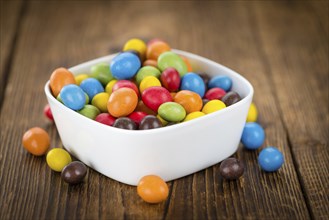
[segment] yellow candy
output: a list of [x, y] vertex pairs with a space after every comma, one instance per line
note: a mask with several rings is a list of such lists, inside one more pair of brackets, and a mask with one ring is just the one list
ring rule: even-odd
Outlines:
[[249, 122], [255, 122], [257, 121], [258, 113], [257, 109], [254, 103], [251, 103], [248, 113], [246, 121]]
[[219, 100], [212, 100], [208, 102], [207, 102], [202, 109], [202, 112], [206, 114], [207, 114], [217, 111], [226, 107], [225, 103]]
[[47, 155], [46, 158], [47, 163], [50, 168], [55, 171], [60, 172], [61, 172], [64, 167], [72, 161], [71, 157], [69, 153], [63, 149], [59, 148], [55, 148], [51, 150], [50, 150]]
[[107, 107], [107, 103], [109, 99], [110, 95], [108, 93], [104, 92], [96, 94], [92, 100], [92, 105], [96, 107], [102, 112], [108, 112]]
[[168, 123], [169, 122], [165, 120], [159, 115], [155, 116], [160, 120], [163, 126], [166, 126]]
[[114, 85], [118, 80], [114, 80], [116, 79], [112, 80], [106, 85], [105, 90], [110, 96], [112, 93], [112, 89]]
[[88, 74], [80, 74], [76, 76], [75, 75], [75, 80], [77, 85], [80, 85], [81, 82], [86, 79], [90, 77], [89, 76]]
[[139, 88], [141, 94], [145, 89], [146, 89], [150, 87], [159, 86], [161, 86], [161, 82], [156, 77], [152, 76], [148, 76], [144, 78], [141, 82]]
[[131, 50], [135, 50], [138, 51], [143, 61], [145, 59], [147, 47], [144, 41], [141, 40], [136, 38], [134, 38], [129, 40], [124, 44], [123, 51]]
[[185, 117], [184, 122], [197, 118], [205, 115], [205, 113], [198, 111], [194, 111], [196, 112], [192, 112], [190, 113]]

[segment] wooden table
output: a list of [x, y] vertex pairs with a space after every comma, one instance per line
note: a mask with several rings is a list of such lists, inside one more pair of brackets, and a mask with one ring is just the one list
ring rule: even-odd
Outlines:
[[[158, 2], [150, 1], [109, 1], [17, 1], [1, 0], [1, 71], [0, 96], [1, 100], [0, 189], [0, 219], [237, 219], [329, 219], [329, 214], [328, 85], [328, 1], [251, 1], [247, 2], [213, 1], [185, 2], [167, 1]], [[90, 169], [85, 183], [72, 187], [62, 181], [59, 174], [51, 171], [45, 162], [45, 157], [33, 157], [24, 150], [21, 143], [22, 134], [31, 127], [40, 126], [49, 131], [52, 147], [62, 147], [61, 142], [54, 124], [48, 122], [43, 115], [43, 108], [46, 103], [43, 87], [54, 69], [61, 66], [70, 67], [85, 61], [119, 51], [124, 43], [133, 36], [148, 40], [156, 37], [164, 39], [173, 47], [204, 56], [231, 68], [242, 74], [253, 84], [255, 91], [254, 99], [259, 111], [259, 123], [265, 128], [266, 140], [263, 147], [276, 146], [283, 152], [286, 164], [276, 173], [266, 173], [260, 170], [257, 161], [260, 150], [248, 151], [241, 146], [235, 156], [246, 163], [246, 172], [238, 181], [225, 181], [219, 175], [219, 165], [168, 183], [170, 189], [169, 198], [161, 204], [151, 205], [144, 203], [137, 195], [136, 188], [114, 181]]]

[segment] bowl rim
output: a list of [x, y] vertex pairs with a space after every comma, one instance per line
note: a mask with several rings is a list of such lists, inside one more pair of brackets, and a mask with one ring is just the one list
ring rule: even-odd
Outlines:
[[[133, 130], [121, 129], [106, 125], [86, 117], [71, 109], [67, 107], [61, 103], [51, 94], [49, 84], [49, 80], [45, 83], [44, 89], [46, 96], [52, 101], [60, 108], [64, 111], [68, 112], [68, 114], [76, 114], [76, 116], [81, 117], [81, 120], [86, 120], [90, 123], [95, 123], [103, 129], [108, 129], [109, 132], [114, 132], [123, 133], [129, 135], [141, 135], [143, 134], [148, 135], [156, 133], [167, 132], [174, 130], [183, 128], [187, 126], [191, 126], [197, 123], [201, 120], [211, 120], [211, 118], [215, 118], [225, 114], [234, 108], [238, 108], [246, 102], [248, 102], [249, 98], [253, 96], [254, 91], [253, 87], [249, 81], [244, 77], [233, 70], [216, 62], [204, 57], [189, 52], [173, 49], [171, 51], [183, 56], [197, 60], [201, 62], [208, 63], [219, 66], [226, 71], [228, 71], [240, 80], [246, 85], [248, 90], [248, 94], [238, 102], [225, 108], [215, 112], [182, 123], [178, 123], [174, 125], [170, 126], [165, 126], [160, 128], [144, 130]], [[80, 73], [75, 73], [76, 69], [82, 68], [82, 66], [86, 66], [91, 65], [97, 63], [101, 63], [105, 60], [110, 60], [114, 58], [118, 53], [113, 54], [97, 58], [77, 65], [67, 69], [75, 75]]]

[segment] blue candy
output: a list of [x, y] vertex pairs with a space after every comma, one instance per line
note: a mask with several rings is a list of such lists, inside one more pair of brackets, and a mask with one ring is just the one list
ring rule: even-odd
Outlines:
[[200, 95], [201, 99], [204, 96], [205, 92], [205, 85], [203, 79], [197, 74], [192, 72], [188, 72], [190, 73], [185, 74], [182, 78], [180, 89], [183, 90], [187, 90], [192, 91]]
[[250, 122], [246, 123], [242, 134], [241, 141], [246, 148], [250, 150], [253, 150], [259, 148], [264, 143], [265, 137], [265, 133], [263, 129], [258, 123], [254, 122]]
[[141, 64], [140, 60], [138, 56], [130, 52], [123, 52], [116, 56], [111, 62], [110, 67], [113, 77], [119, 80], [126, 79], [131, 79], [137, 72], [141, 66]]
[[85, 104], [86, 100], [86, 97], [84, 91], [78, 86], [74, 84], [70, 84], [63, 87], [60, 92], [60, 97], [64, 105], [71, 109], [75, 110], [79, 110], [83, 108]]
[[80, 86], [83, 90], [89, 97], [91, 101], [95, 95], [99, 93], [104, 92], [104, 89], [102, 85], [99, 81], [94, 78], [87, 78], [81, 82]]
[[208, 85], [209, 89], [217, 87], [222, 89], [226, 91], [226, 92], [230, 90], [232, 86], [232, 81], [230, 77], [222, 75], [218, 75], [210, 79], [210, 82], [209, 80]]
[[262, 169], [268, 172], [272, 172], [276, 171], [282, 166], [284, 162], [284, 158], [283, 155], [277, 148], [273, 147], [269, 147], [264, 149], [260, 152], [260, 153], [258, 157], [258, 162]]

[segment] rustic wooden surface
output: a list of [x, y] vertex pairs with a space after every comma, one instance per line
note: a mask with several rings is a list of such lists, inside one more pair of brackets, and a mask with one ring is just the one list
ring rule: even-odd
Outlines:
[[[328, 89], [328, 1], [269, 1], [229, 2], [225, 1], [175, 2], [131, 1], [127, 2], [63, 1], [1, 1], [1, 72], [0, 93], [1, 109], [0, 124], [1, 128], [0, 161], [0, 219], [292, 219], [329, 219], [329, 210]], [[173, 47], [199, 54], [229, 67], [244, 75], [253, 84], [255, 91], [254, 99], [259, 111], [259, 123], [263, 125], [267, 136], [264, 146], [276, 146], [284, 153], [285, 165], [277, 173], [264, 173], [257, 164], [257, 156], [260, 150], [248, 151], [240, 147], [235, 156], [245, 162], [247, 172], [237, 181], [225, 181], [219, 175], [219, 165], [168, 183], [170, 188], [169, 198], [161, 204], [151, 205], [145, 203], [137, 196], [136, 188], [112, 180], [90, 169], [85, 183], [77, 186], [69, 186], [62, 181], [59, 175], [48, 168], [43, 157], [38, 158], [30, 155], [22, 148], [21, 137], [28, 128], [35, 126], [43, 127], [51, 134], [51, 147], [60, 147], [61, 143], [55, 127], [43, 117], [43, 108], [46, 103], [43, 87], [53, 69], [62, 66], [69, 67], [120, 50], [125, 41], [134, 36], [147, 40], [156, 37], [164, 39]]]

